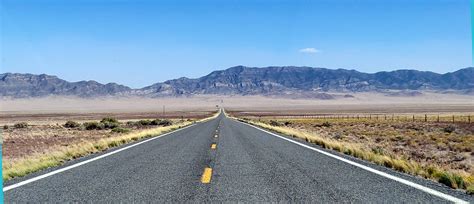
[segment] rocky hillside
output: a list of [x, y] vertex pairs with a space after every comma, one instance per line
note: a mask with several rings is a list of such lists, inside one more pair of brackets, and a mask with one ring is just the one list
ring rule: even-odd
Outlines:
[[462, 93], [474, 90], [474, 68], [466, 68], [451, 73], [441, 74], [411, 70], [400, 70], [388, 72], [380, 72], [373, 74], [364, 73], [353, 70], [338, 69], [336, 70], [321, 68], [299, 67], [277, 67], [255, 68], [239, 66], [220, 71], [215, 71], [203, 77], [195, 79], [182, 78], [154, 84], [139, 90], [140, 94], [157, 96], [170, 95], [197, 94], [211, 94], [268, 95], [294, 95], [294, 94], [311, 96], [315, 94], [318, 95], [328, 92], [340, 92], [344, 93], [357, 92], [381, 92], [389, 90], [398, 90], [410, 93], [409, 91], [425, 90], [440, 91], [456, 91]]
[[332, 93], [339, 92], [341, 97], [350, 97], [350, 93], [357, 92], [385, 92], [395, 95], [416, 96], [422, 91], [451, 92], [470, 94], [474, 93], [474, 68], [461, 69], [455, 72], [443, 74], [413, 70], [399, 70], [388, 72], [380, 72], [372, 74], [359, 72], [354, 70], [339, 69], [335, 70], [322, 68], [300, 67], [270, 67], [260, 68], [237, 66], [225, 70], [215, 71], [205, 76], [195, 79], [181, 78], [158, 83], [139, 89], [134, 89], [113, 83], [103, 84], [93, 81], [68, 82], [57, 77], [48, 75], [16, 74], [0, 74], [0, 96], [15, 97], [37, 97], [53, 95], [60, 95], [86, 97], [109, 96], [141, 96], [150, 97], [173, 96], [185, 96], [199, 94], [250, 95], [284, 96], [329, 99], [334, 97]]
[[27, 74], [15, 74], [7, 73], [5, 74], [0, 74], [0, 96], [5, 96], [17, 98], [32, 97], [40, 97], [53, 95], [68, 96], [91, 97], [115, 95], [128, 92], [132, 89], [128, 87], [114, 83], [102, 84], [95, 81], [88, 81], [70, 82], [60, 79], [57, 77], [44, 74], [39, 75]]

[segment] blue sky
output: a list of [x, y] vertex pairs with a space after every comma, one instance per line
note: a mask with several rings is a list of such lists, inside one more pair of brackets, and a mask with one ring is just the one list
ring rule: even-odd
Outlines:
[[142, 87], [153, 83], [183, 76], [193, 78], [205, 75], [214, 70], [218, 70], [237, 65], [256, 66], [289, 65], [354, 69], [366, 72], [373, 72], [400, 69], [411, 69], [426, 70], [443, 73], [471, 66], [471, 20], [469, 0], [357, 0], [324, 1], [282, 0], [247, 0], [231, 1], [215, 0], [187, 1], [78, 0], [73, 1], [65, 0], [1, 0], [1, 65], [0, 72], [43, 73], [55, 75], [70, 81], [90, 79], [102, 82], [115, 82], [134, 87]]

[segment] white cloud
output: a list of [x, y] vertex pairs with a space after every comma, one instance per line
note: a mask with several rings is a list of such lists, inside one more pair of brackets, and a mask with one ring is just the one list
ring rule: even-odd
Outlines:
[[304, 49], [300, 49], [299, 52], [303, 53], [307, 53], [312, 54], [321, 52], [320, 51], [320, 50], [313, 48], [302, 48]]

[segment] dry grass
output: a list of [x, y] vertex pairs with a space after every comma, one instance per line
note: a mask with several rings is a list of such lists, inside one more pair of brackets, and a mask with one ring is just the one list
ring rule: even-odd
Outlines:
[[[335, 128], [344, 126], [350, 129], [356, 128], [346, 123], [334, 124], [333, 122], [324, 124], [320, 120], [318, 125], [314, 125], [315, 121], [305, 119], [295, 120], [278, 120], [276, 127], [274, 122], [270, 126], [270, 120], [264, 120], [260, 122], [256, 120], [239, 119], [248, 123], [270, 130], [290, 136], [300, 138], [312, 143], [316, 144], [324, 148], [333, 150], [362, 159], [406, 173], [419, 176], [437, 181], [453, 188], [466, 189], [468, 193], [472, 193], [474, 189], [474, 177], [471, 170], [472, 165], [467, 170], [448, 168], [451, 167], [435, 162], [420, 162], [410, 157], [410, 155], [399, 154], [392, 152], [388, 152], [383, 148], [374, 145], [366, 138], [370, 138], [370, 134], [379, 138], [385, 134], [376, 126], [369, 126], [356, 133], [342, 132], [337, 134], [333, 134], [332, 137], [325, 136], [321, 136], [321, 131], [317, 131], [314, 127], [321, 128], [326, 128], [333, 132]], [[472, 145], [472, 135], [468, 137], [455, 137], [462, 141], [458, 148], [454, 146], [451, 148], [457, 148], [462, 151], [473, 152], [469, 149]], [[341, 139], [347, 133], [360, 138], [360, 141], [356, 142], [349, 140]], [[393, 138], [401, 137], [395, 132], [391, 132]], [[312, 128], [308, 128], [307, 124], [311, 124]], [[285, 121], [290, 123], [284, 125]], [[361, 132], [365, 133], [362, 137]], [[388, 142], [387, 145], [393, 145]], [[360, 121], [355, 122], [360, 124]], [[421, 143], [422, 141], [416, 140]]]
[[28, 174], [34, 172], [59, 165], [67, 161], [81, 157], [90, 154], [103, 151], [113, 147], [115, 147], [142, 139], [152, 137], [184, 127], [193, 123], [189, 121], [185, 121], [174, 125], [164, 127], [160, 127], [144, 130], [122, 135], [116, 137], [104, 138], [97, 141], [85, 141], [67, 146], [61, 146], [50, 150], [50, 152], [38, 154], [34, 154], [19, 158], [10, 160], [6, 159], [3, 160], [3, 180], [8, 180], [16, 177], [20, 177]]

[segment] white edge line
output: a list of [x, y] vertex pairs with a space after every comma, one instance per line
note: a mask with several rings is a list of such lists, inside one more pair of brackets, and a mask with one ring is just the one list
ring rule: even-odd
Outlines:
[[53, 171], [47, 173], [18, 183], [3, 187], [3, 192], [31, 183], [45, 178], [77, 167], [103, 158], [120, 152], [139, 145], [156, 139], [161, 138], [165, 136], [185, 129], [193, 126], [197, 124], [191, 124], [191, 125], [163, 134], [150, 138], [132, 145], [127, 146], [113, 151], [81, 162]]
[[412, 187], [422, 191], [436, 196], [455, 203], [463, 203], [468, 204], [469, 202], [460, 199], [443, 193], [421, 185], [389, 174], [352, 161], [318, 149], [301, 143], [295, 141], [279, 135], [244, 122], [237, 121], [250, 126], [259, 130], [280, 138], [288, 141], [303, 147], [313, 150], [325, 155], [352, 165], [363, 169], [376, 174]]

